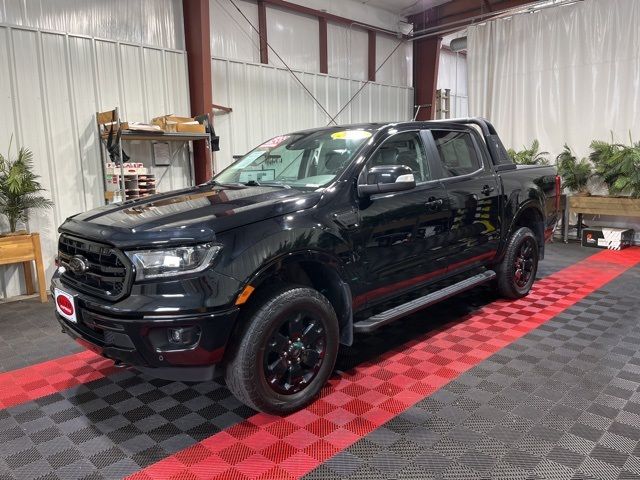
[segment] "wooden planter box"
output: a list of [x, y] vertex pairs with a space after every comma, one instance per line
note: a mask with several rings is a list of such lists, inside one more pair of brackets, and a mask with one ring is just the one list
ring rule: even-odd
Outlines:
[[[582, 218], [583, 214], [598, 215], [604, 215], [628, 217], [640, 217], [640, 199], [625, 197], [595, 196], [570, 196], [568, 204], [568, 213], [574, 213], [578, 214], [577, 229], [578, 240], [582, 238]], [[565, 230], [565, 243], [566, 241], [566, 228]]]
[[624, 197], [594, 196], [571, 196], [569, 199], [569, 208], [572, 213], [584, 214], [605, 215], [621, 216], [640, 217], [640, 199]]
[[39, 235], [38, 233], [0, 237], [0, 265], [5, 265], [19, 263], [23, 263], [25, 281], [27, 292], [30, 295], [34, 293], [33, 277], [31, 261], [35, 261], [40, 298], [43, 303], [47, 301], [46, 283]]

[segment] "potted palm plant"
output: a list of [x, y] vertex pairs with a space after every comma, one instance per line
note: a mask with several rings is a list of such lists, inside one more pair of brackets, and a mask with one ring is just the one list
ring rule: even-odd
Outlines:
[[590, 145], [592, 151], [589, 158], [593, 162], [595, 175], [601, 179], [608, 188], [609, 196], [571, 197], [569, 202], [571, 211], [578, 213], [621, 216], [640, 217], [640, 142], [634, 142], [632, 138], [628, 145], [614, 142], [613, 138], [610, 142], [595, 140]]
[[521, 165], [547, 165], [549, 162], [547, 158], [550, 152], [543, 151], [539, 151], [540, 149], [539, 140], [534, 139], [530, 147], [523, 147], [523, 149], [519, 151], [515, 151], [514, 149], [509, 149], [507, 152], [515, 163]]
[[614, 194], [626, 195], [636, 199], [640, 198], [640, 142], [634, 142], [630, 134], [630, 141], [629, 145], [621, 145], [613, 154], [608, 161], [609, 171], [608, 177], [612, 183], [610, 186], [610, 192]]
[[20, 147], [15, 158], [11, 158], [10, 152], [6, 158], [0, 153], [0, 214], [7, 218], [10, 231], [8, 235], [20, 235], [26, 233], [26, 230], [17, 231], [19, 226], [26, 227], [29, 211], [35, 209], [50, 208], [54, 205], [52, 201], [39, 194], [45, 190], [38, 181], [39, 177], [32, 171], [33, 165], [33, 154], [27, 147]]
[[613, 175], [612, 166], [613, 168], [612, 160], [620, 151], [623, 145], [616, 143], [614, 143], [612, 134], [612, 141], [610, 142], [599, 140], [593, 140], [590, 145], [591, 151], [589, 157], [594, 166], [595, 175], [601, 179], [611, 193], [614, 188], [614, 184], [616, 180], [616, 175]]
[[558, 173], [561, 177], [564, 186], [576, 195], [585, 196], [591, 195], [588, 189], [588, 182], [592, 175], [592, 169], [591, 165], [587, 159], [583, 158], [579, 161], [569, 146], [565, 144], [563, 150], [556, 158]]

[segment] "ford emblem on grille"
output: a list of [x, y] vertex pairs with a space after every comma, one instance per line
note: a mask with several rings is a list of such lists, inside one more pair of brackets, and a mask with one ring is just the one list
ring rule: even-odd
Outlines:
[[75, 255], [70, 259], [69, 264], [69, 268], [73, 274], [78, 275], [85, 273], [89, 269], [88, 262], [85, 258], [80, 255]]

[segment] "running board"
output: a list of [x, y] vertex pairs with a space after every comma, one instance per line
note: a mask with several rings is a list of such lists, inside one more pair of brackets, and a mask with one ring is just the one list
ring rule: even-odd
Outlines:
[[363, 333], [369, 333], [400, 318], [451, 297], [457, 294], [493, 280], [496, 276], [495, 271], [491, 270], [486, 271], [451, 285], [388, 310], [377, 314], [367, 319], [356, 322], [353, 326], [354, 332]]

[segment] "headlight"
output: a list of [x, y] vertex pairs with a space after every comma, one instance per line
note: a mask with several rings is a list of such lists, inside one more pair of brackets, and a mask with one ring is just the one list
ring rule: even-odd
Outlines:
[[204, 245], [177, 247], [168, 249], [156, 250], [142, 250], [125, 252], [132, 262], [136, 270], [136, 280], [141, 280], [166, 277], [175, 277], [176, 275], [196, 273], [201, 271], [207, 268], [222, 248], [220, 245], [204, 244]]

